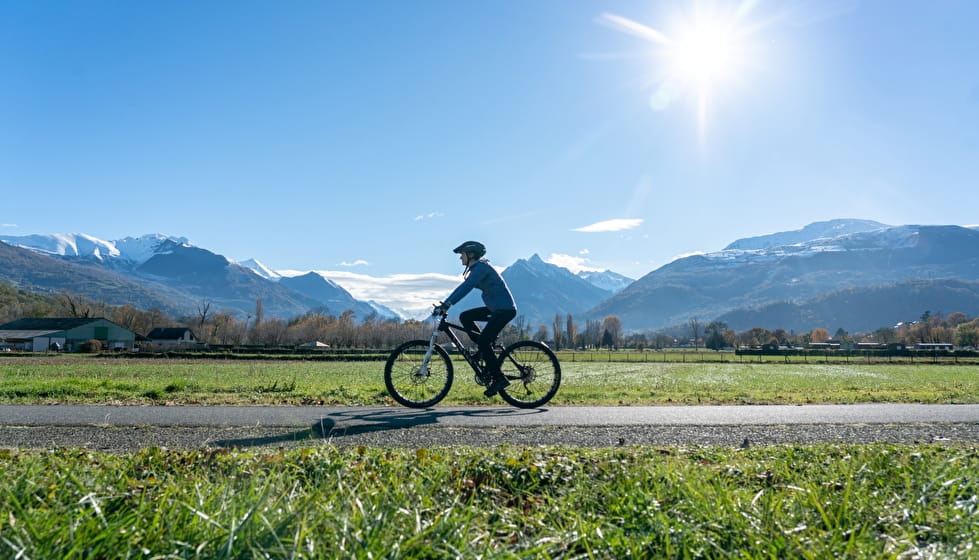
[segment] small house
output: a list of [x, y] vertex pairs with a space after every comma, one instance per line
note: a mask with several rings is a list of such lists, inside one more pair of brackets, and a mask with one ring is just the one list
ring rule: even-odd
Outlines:
[[158, 347], [173, 348], [185, 348], [198, 346], [199, 342], [190, 328], [183, 327], [154, 328], [147, 336], [149, 343]]

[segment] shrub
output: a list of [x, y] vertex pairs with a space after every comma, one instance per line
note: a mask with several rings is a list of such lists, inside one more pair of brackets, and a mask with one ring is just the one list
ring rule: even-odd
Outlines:
[[95, 339], [91, 339], [84, 342], [79, 345], [79, 352], [84, 353], [97, 353], [101, 351], [102, 347], [101, 341]]

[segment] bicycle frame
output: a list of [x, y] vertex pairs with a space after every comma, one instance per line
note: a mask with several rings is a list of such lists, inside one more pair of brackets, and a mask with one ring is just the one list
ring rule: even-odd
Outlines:
[[481, 376], [485, 374], [484, 368], [478, 363], [479, 353], [470, 353], [462, 342], [460, 338], [455, 331], [478, 336], [480, 333], [470, 330], [463, 326], [449, 322], [446, 315], [440, 315], [429, 342], [429, 346], [422, 364], [422, 372], [426, 369], [435, 346], [437, 337], [440, 332], [445, 333], [449, 340], [458, 350], [465, 360], [477, 375]]

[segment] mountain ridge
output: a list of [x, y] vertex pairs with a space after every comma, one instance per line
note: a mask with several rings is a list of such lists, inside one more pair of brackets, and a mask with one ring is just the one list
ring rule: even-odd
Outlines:
[[[979, 226], [888, 225], [870, 220], [840, 219], [812, 223], [801, 229], [738, 239], [719, 251], [700, 253], [677, 259], [633, 281], [611, 271], [572, 271], [545, 261], [536, 253], [501, 270], [517, 300], [519, 316], [532, 327], [552, 324], [556, 316], [571, 315], [580, 322], [616, 314], [628, 332], [647, 331], [681, 325], [695, 317], [704, 322], [720, 317], [774, 317], [777, 305], [802, 307], [848, 289], [866, 289], [916, 281], [979, 281]], [[406, 306], [397, 312], [373, 297], [361, 299], [323, 271], [275, 271], [253, 258], [240, 262], [192, 245], [183, 237], [150, 234], [108, 242], [83, 234], [54, 234], [46, 236], [0, 236], [0, 277], [22, 287], [33, 285], [46, 292], [84, 287], [104, 301], [134, 303], [192, 314], [194, 306], [205, 299], [242, 314], [255, 312], [256, 300], [261, 299], [266, 315], [290, 318], [315, 310], [338, 314], [351, 308], [359, 321], [368, 318], [424, 318], [431, 303], [445, 297], [461, 280], [447, 275], [428, 274], [411, 297], [418, 315], [405, 316]], [[964, 308], [971, 308], [970, 289], [952, 289], [937, 283], [934, 290], [962, 298]], [[409, 275], [395, 275], [402, 288], [415, 290]], [[481, 305], [478, 294], [470, 294], [458, 307]], [[360, 275], [381, 286], [388, 286], [378, 278]], [[918, 301], [927, 302], [927, 294], [918, 289]], [[28, 254], [47, 259], [34, 261]]]
[[979, 280], [979, 231], [958, 226], [926, 226], [910, 225], [847, 233], [834, 238], [820, 237], [813, 232], [814, 238], [762, 249], [730, 249], [678, 259], [647, 274], [622, 291], [587, 312], [590, 317], [617, 315], [630, 329], [647, 330], [682, 324], [696, 317], [704, 319], [742, 308], [755, 308], [782, 301], [800, 303], [844, 288], [891, 284], [903, 280], [926, 279], [956, 279], [970, 282]]

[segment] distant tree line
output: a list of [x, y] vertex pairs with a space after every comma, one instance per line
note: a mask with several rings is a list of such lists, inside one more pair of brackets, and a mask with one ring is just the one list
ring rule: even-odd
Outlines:
[[[359, 322], [350, 310], [337, 315], [314, 310], [288, 320], [265, 317], [261, 298], [256, 301], [255, 311], [242, 317], [240, 312], [214, 311], [212, 302], [202, 299], [193, 315], [173, 318], [158, 309], [142, 310], [129, 305], [115, 306], [66, 292], [47, 295], [20, 290], [0, 282], [0, 324], [26, 317], [103, 317], [144, 336], [155, 328], [181, 326], [191, 328], [198, 340], [207, 344], [231, 346], [246, 345], [278, 346], [320, 342], [335, 348], [391, 348], [407, 339], [428, 338], [433, 325], [430, 321], [389, 319], [372, 316]], [[530, 325], [524, 316], [517, 316], [500, 335], [504, 344], [526, 338], [547, 342], [556, 349], [661, 349], [679, 347], [715, 349], [762, 346], [768, 344], [805, 348], [809, 343], [835, 340], [844, 344], [865, 342], [914, 344], [921, 343], [948, 343], [964, 347], [979, 347], [979, 319], [957, 312], [946, 315], [925, 311], [917, 320], [862, 333], [849, 333], [841, 327], [832, 332], [822, 326], [803, 333], [757, 327], [738, 333], [721, 320], [703, 324], [695, 316], [685, 325], [659, 331], [626, 333], [621, 320], [613, 314], [599, 320], [587, 319], [580, 327], [571, 314], [556, 314], [551, 324]]]

